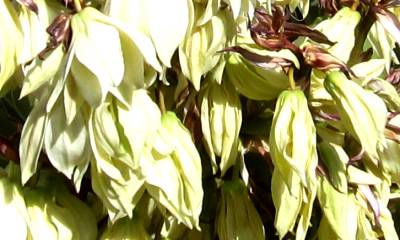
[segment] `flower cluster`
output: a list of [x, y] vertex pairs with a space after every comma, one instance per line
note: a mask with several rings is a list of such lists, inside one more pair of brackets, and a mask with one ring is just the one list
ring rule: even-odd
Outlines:
[[387, 0], [274, 0], [0, 0], [0, 162], [0, 226], [2, 239], [270, 239], [278, 235], [279, 239], [398, 239], [399, 228], [400, 156], [400, 96], [398, 92], [400, 52], [400, 2]]

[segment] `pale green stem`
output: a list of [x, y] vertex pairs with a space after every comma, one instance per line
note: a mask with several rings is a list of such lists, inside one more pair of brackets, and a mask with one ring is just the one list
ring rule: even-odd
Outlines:
[[166, 109], [165, 104], [164, 94], [160, 86], [159, 85], [157, 89], [158, 93], [158, 99], [159, 105], [158, 103], [161, 112], [162, 114], [166, 113]]
[[288, 73], [290, 88], [293, 90], [297, 89], [296, 88], [296, 84], [294, 78], [294, 70], [291, 66], [291, 68], [289, 68], [289, 72]]
[[74, 0], [74, 5], [77, 12], [78, 12], [82, 10], [82, 8], [80, 0]]

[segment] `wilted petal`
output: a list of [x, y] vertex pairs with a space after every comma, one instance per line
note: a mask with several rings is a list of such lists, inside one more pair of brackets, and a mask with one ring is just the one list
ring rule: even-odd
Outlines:
[[367, 200], [369, 204], [370, 207], [372, 208], [376, 222], [377, 222], [378, 226], [380, 225], [379, 220], [381, 213], [379, 212], [381, 212], [380, 208], [379, 203], [374, 194], [368, 185], [364, 185], [360, 184], [359, 186], [358, 184], [358, 189], [361, 193]]

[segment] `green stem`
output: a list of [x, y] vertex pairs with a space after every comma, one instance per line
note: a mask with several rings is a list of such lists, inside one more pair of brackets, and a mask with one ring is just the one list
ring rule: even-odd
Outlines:
[[157, 88], [158, 95], [158, 99], [160, 110], [162, 114], [166, 113], [166, 109], [165, 104], [164, 94], [162, 90], [162, 88], [163, 87], [159, 86]]
[[74, 6], [76, 11], [78, 12], [82, 10], [82, 8], [80, 0], [74, 0]]
[[359, 0], [355, 0], [352, 5], [351, 8], [353, 11], [356, 11], [360, 3], [360, 1]]
[[294, 70], [292, 66], [290, 69], [289, 67], [289, 71], [288, 73], [290, 88], [293, 90], [297, 89], [296, 88], [296, 83], [294, 79]]
[[236, 180], [240, 178], [240, 173], [241, 168], [239, 159], [236, 159], [236, 162], [234, 166], [233, 165], [232, 174], [232, 180]]

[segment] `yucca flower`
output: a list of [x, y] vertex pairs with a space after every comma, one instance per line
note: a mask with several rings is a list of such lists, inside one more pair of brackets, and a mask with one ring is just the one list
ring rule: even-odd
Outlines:
[[340, 122], [347, 131], [349, 131], [352, 136], [358, 140], [364, 149], [375, 162], [379, 159], [377, 152], [377, 150], [382, 148], [384, 145], [384, 132], [386, 121], [387, 109], [382, 99], [373, 93], [363, 89], [363, 88], [353, 81], [347, 79], [343, 73], [337, 72], [330, 72], [327, 76], [324, 82], [325, 89], [329, 92], [336, 104], [336, 108], [341, 118]]
[[218, 235], [221, 240], [238, 239], [243, 239], [248, 238], [257, 240], [265, 239], [264, 227], [260, 218], [248, 195], [247, 190], [244, 184], [241, 180], [225, 181], [221, 187], [221, 201], [218, 209], [216, 225]]
[[222, 177], [228, 169], [235, 164], [238, 155], [239, 141], [239, 133], [242, 120], [240, 99], [238, 94], [236, 94], [233, 85], [229, 82], [225, 80], [220, 84], [213, 82], [209, 82], [209, 85], [202, 91], [201, 108], [201, 116], [202, 130], [207, 149], [213, 162], [214, 171], [216, 172], [217, 168], [217, 156], [221, 158], [219, 165]]

